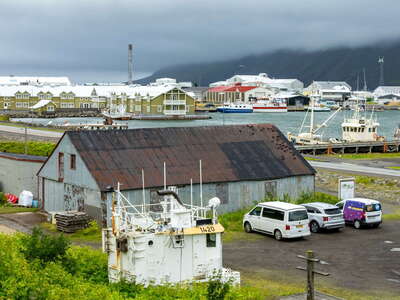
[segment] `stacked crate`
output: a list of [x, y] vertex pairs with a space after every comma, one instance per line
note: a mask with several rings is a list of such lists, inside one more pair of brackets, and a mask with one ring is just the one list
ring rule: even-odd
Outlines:
[[55, 215], [57, 230], [67, 233], [72, 233], [77, 231], [78, 230], [83, 229], [88, 227], [90, 220], [90, 218], [86, 213], [82, 212], [64, 212], [62, 213], [58, 213]]

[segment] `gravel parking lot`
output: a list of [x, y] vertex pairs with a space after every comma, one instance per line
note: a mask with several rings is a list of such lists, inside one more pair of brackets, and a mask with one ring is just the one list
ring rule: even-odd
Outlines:
[[389, 221], [384, 223], [377, 229], [365, 229], [357, 230], [349, 226], [338, 232], [326, 232], [315, 234], [303, 239], [297, 240], [276, 241], [273, 237], [256, 233], [250, 234], [262, 235], [260, 239], [244, 242], [238, 241], [224, 244], [224, 265], [241, 272], [252, 273], [269, 276], [275, 271], [279, 274], [285, 274], [292, 277], [305, 278], [305, 272], [296, 270], [296, 266], [304, 266], [304, 261], [300, 260], [297, 255], [304, 255], [305, 250], [313, 250], [318, 258], [330, 264], [324, 265], [316, 265], [317, 269], [332, 273], [329, 277], [317, 280], [324, 280], [336, 286], [350, 289], [365, 290], [382, 290], [390, 292], [398, 292], [400, 288], [400, 250], [400, 235], [399, 231], [400, 221]]

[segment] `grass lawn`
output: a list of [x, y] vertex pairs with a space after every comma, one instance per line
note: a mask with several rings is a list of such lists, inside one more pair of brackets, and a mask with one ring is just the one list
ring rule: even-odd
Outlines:
[[[43, 142], [29, 141], [27, 144], [27, 154], [30, 155], [43, 156], [47, 156], [51, 153], [54, 148], [56, 144], [55, 143], [47, 142]], [[16, 141], [0, 141], [0, 152], [14, 153], [19, 154], [24, 154], [25, 150], [25, 144], [24, 142]]]
[[394, 158], [400, 158], [400, 153], [368, 153], [348, 154], [350, 153], [346, 154], [326, 155], [324, 156], [329, 157], [333, 157], [345, 159], [375, 159]]
[[22, 207], [4, 206], [0, 206], [0, 214], [8, 214], [24, 212], [34, 212], [38, 211], [38, 208], [30, 208]]
[[27, 127], [30, 129], [32, 129], [46, 131], [60, 132], [62, 133], [65, 131], [61, 129], [60, 129], [44, 127], [38, 127], [33, 125], [31, 126], [27, 126], [23, 124], [8, 122], [0, 122], [0, 125], [8, 126], [13, 127], [23, 128]]
[[309, 156], [304, 156], [304, 159], [311, 161], [321, 161], [321, 159]]
[[397, 170], [400, 170], [400, 166], [391, 166], [389, 167], [386, 168]]
[[[102, 234], [101, 229], [97, 224], [95, 221], [91, 222], [89, 227], [78, 231], [73, 233], [64, 233], [65, 236], [73, 241], [84, 242], [101, 242], [102, 238]], [[56, 225], [45, 222], [40, 224], [40, 227], [45, 230], [52, 233], [61, 233], [56, 229]]]
[[[304, 277], [292, 277], [278, 270], [270, 270], [269, 275], [253, 273], [251, 274], [243, 273], [241, 274], [242, 286], [250, 286], [261, 295], [262, 295], [263, 299], [278, 299], [276, 298], [306, 292], [306, 274], [304, 271]], [[400, 300], [400, 296], [385, 292], [386, 291], [370, 290], [362, 291], [339, 288], [339, 287], [323, 282], [322, 283], [317, 276], [315, 285], [317, 290], [321, 292], [348, 300], [357, 300], [361, 299], [365, 300], [384, 299], [393, 299]]]

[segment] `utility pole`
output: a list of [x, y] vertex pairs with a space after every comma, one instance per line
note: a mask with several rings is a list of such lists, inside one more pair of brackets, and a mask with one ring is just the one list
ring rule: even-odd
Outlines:
[[380, 79], [379, 84], [380, 86], [384, 86], [384, 58], [383, 56], [378, 58], [378, 63], [380, 66]]
[[[302, 267], [296, 267], [297, 269], [307, 271], [307, 300], [315, 300], [315, 293], [314, 278], [314, 274], [317, 274], [325, 276], [329, 276], [331, 274], [324, 272], [318, 271], [314, 269], [314, 263], [320, 263], [322, 264], [323, 262], [318, 259], [314, 257], [314, 253], [312, 250], [308, 250], [307, 252], [306, 250], [306, 256], [299, 255], [296, 257], [303, 259], [307, 261], [307, 266], [306, 268]], [[328, 264], [326, 263], [324, 261], [324, 264]]]

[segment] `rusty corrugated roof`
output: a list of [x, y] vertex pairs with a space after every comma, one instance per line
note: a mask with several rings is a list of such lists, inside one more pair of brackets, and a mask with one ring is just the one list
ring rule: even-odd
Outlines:
[[309, 165], [275, 126], [270, 124], [259, 124], [255, 125], [242, 125], [177, 128], [153, 128], [112, 131], [79, 131], [66, 133], [70, 138], [102, 191], [106, 190], [106, 187], [120, 182], [122, 190], [137, 189], [142, 187], [141, 173], [143, 168], [145, 175], [145, 187], [163, 187], [163, 163], [166, 162], [167, 176], [167, 185], [174, 185], [189, 184], [191, 177], [194, 183], [199, 183], [199, 160], [202, 160], [203, 183], [230, 182], [248, 180], [268, 180], [294, 176], [315, 174], [315, 170]]

